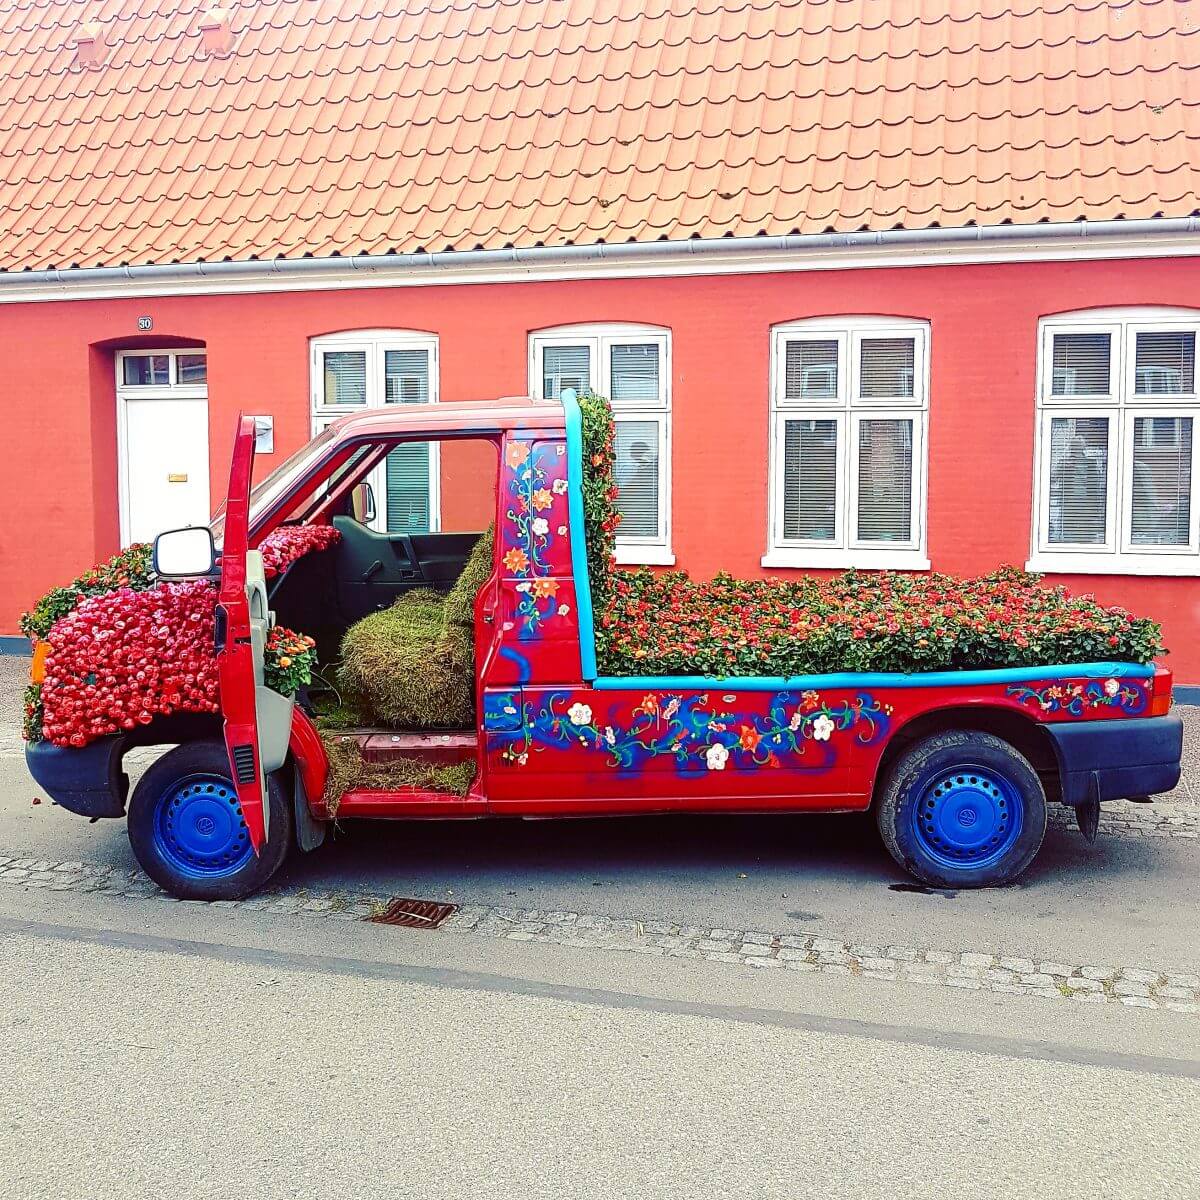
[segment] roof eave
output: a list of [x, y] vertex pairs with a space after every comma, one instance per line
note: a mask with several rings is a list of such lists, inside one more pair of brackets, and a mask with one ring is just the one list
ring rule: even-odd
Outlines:
[[590, 274], [691, 274], [800, 269], [827, 269], [1051, 258], [1180, 255], [1200, 254], [1200, 215], [1182, 217], [980, 226], [663, 241], [288, 259], [181, 263], [0, 272], [0, 302], [234, 291], [270, 291], [372, 284], [379, 286], [463, 281], [463, 274], [504, 281]]

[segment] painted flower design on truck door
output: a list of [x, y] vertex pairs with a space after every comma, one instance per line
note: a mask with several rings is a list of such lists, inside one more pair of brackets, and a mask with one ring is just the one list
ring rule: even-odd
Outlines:
[[558, 602], [559, 582], [555, 577], [555, 540], [568, 534], [566, 462], [565, 445], [561, 442], [534, 442], [514, 438], [507, 443], [504, 451], [507, 503], [502, 529], [503, 549], [501, 560], [508, 575], [517, 578], [516, 589], [520, 595], [515, 611], [524, 637], [533, 636], [547, 619], [570, 614], [569, 605]]
[[[840, 736], [848, 734], [859, 744], [872, 744], [886, 734], [892, 709], [865, 692], [830, 702], [814, 691], [777, 693], [769, 699], [765, 712], [748, 710], [747, 696], [648, 692], [636, 703], [616, 698], [602, 720], [593, 710], [599, 694], [588, 692], [589, 704], [568, 691], [547, 693], [537, 702], [524, 703], [520, 731], [489, 731], [489, 746], [506, 763], [524, 765], [535, 752], [577, 748], [601, 755], [609, 767], [635, 772], [657, 758], [668, 758], [679, 775], [697, 776], [716, 771], [788, 767], [826, 771], [835, 764]], [[521, 704], [515, 695], [510, 703]]]
[[1146, 709], [1149, 697], [1146, 681], [1139, 679], [1119, 679], [1111, 677], [1105, 680], [1073, 681], [1066, 680], [1026, 685], [1013, 685], [1006, 688], [1006, 694], [1022, 705], [1035, 709], [1048, 716], [1060, 715], [1072, 718], [1101, 715], [1107, 710], [1113, 715], [1137, 715]]

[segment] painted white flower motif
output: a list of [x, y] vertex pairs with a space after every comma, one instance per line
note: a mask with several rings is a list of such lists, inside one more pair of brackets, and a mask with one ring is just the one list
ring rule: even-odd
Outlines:
[[566, 616], [571, 612], [569, 604], [562, 604], [558, 606], [558, 613], [562, 616]]
[[561, 478], [553, 480], [551, 487], [554, 494], [561, 495], [565, 494], [568, 489], [568, 483], [566, 479]]
[[592, 717], [592, 711], [589, 705], [577, 702], [570, 707], [567, 714], [570, 721], [573, 725], [580, 726], [590, 724]]
[[539, 517], [534, 519], [532, 523], [532, 530], [535, 535], [540, 536], [544, 536], [548, 534], [549, 530], [549, 526], [547, 520]]
[[508, 715], [516, 715], [517, 709], [511, 705], [507, 705], [503, 707], [503, 712]]
[[789, 729], [794, 732], [798, 730], [801, 726], [804, 718], [801, 712], [798, 709], [792, 716], [789, 722]]
[[607, 744], [611, 746], [615, 744], [615, 732], [612, 726], [609, 725], [604, 728], [604, 738]]
[[709, 770], [724, 770], [729, 756], [729, 750], [719, 743], [707, 748], [705, 755], [706, 765]]
[[826, 715], [822, 713], [815, 718], [812, 725], [812, 732], [815, 740], [825, 741], [829, 739], [835, 728], [834, 722]]
[[567, 535], [568, 529], [566, 525], [560, 525], [557, 529], [558, 535], [563, 536]]
[[522, 766], [527, 764], [528, 758], [528, 753], [520, 753], [517, 758], [517, 763]]
[[1042, 699], [1040, 702], [1040, 706], [1042, 710], [1047, 712], [1052, 711], [1053, 705], [1051, 701]]
[[1120, 683], [1114, 678], [1109, 678], [1103, 685], [1105, 693], [1109, 696], [1115, 696], [1120, 690]]
[[516, 590], [523, 593], [531, 591], [532, 583], [527, 580], [516, 583]]

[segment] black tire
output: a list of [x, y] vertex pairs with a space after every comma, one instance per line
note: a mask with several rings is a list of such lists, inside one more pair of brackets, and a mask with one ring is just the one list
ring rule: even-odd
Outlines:
[[1012, 882], [1026, 869], [1041, 847], [1046, 827], [1046, 799], [1040, 779], [1030, 762], [1009, 743], [986, 732], [951, 730], [925, 738], [904, 751], [888, 770], [877, 795], [876, 818], [885, 846], [899, 865], [924, 884], [947, 888], [995, 887]]
[[244, 898], [265, 885], [283, 863], [293, 843], [293, 822], [290, 799], [283, 784], [275, 777], [268, 777], [269, 836], [258, 857], [252, 851], [237, 802], [224, 744], [206, 741], [182, 744], [155, 762], [140, 780], [130, 801], [127, 822], [129, 838], [136, 860], [150, 878], [173, 897], [192, 900], [234, 900]]

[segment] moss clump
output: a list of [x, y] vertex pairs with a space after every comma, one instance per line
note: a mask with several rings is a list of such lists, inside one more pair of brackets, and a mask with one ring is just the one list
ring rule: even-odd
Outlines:
[[322, 737], [329, 762], [329, 772], [323, 798], [329, 818], [335, 817], [342, 796], [353, 790], [371, 790], [392, 791], [407, 787], [412, 787], [461, 796], [467, 796], [476, 774], [475, 762], [468, 762], [440, 766], [417, 758], [396, 759], [381, 763], [368, 762], [363, 759], [359, 742], [356, 738], [323, 733]]
[[482, 534], [473, 548], [459, 577], [445, 599], [444, 608], [444, 618], [447, 626], [456, 626], [468, 628], [474, 638], [474, 611], [476, 599], [481, 589], [491, 576], [494, 569], [494, 524]]
[[344, 706], [360, 714], [359, 723], [404, 728], [466, 728], [474, 725], [474, 598], [492, 571], [493, 538], [491, 529], [481, 537], [449, 595], [443, 597], [425, 588], [407, 593], [388, 609], [368, 616], [349, 628], [343, 640], [338, 678]]

